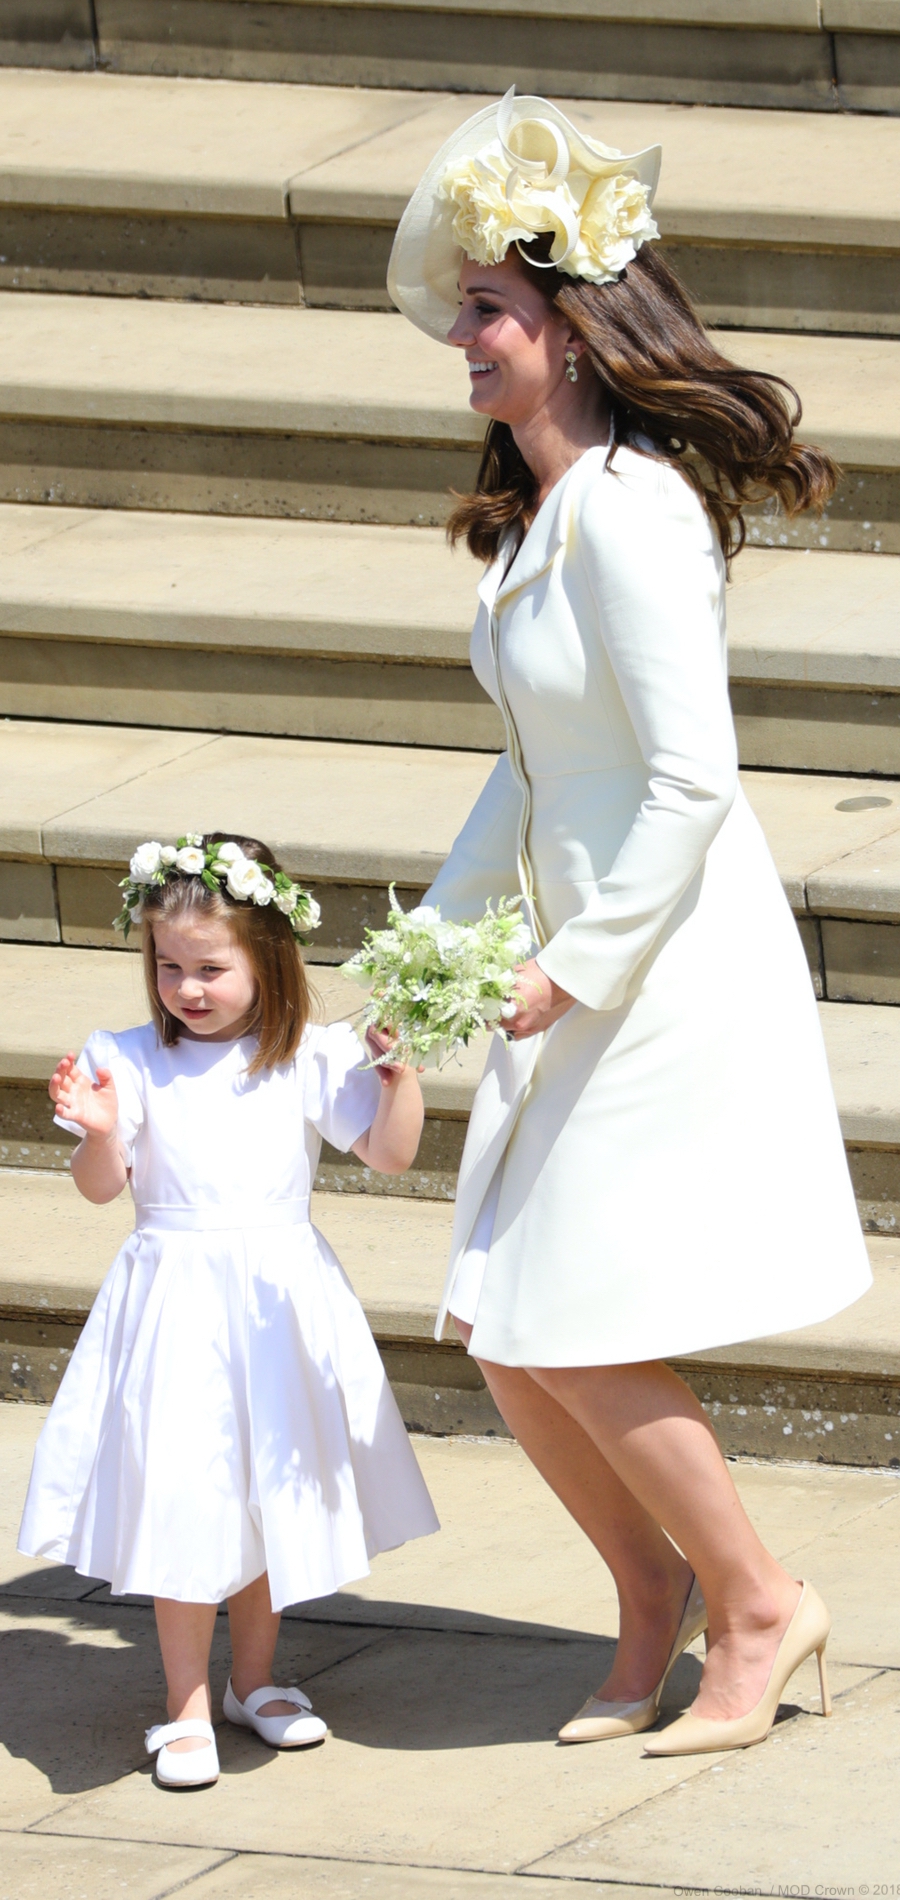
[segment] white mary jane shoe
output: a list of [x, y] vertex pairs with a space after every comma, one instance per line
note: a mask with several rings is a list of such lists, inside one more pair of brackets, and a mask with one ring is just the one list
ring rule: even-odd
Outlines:
[[[161, 1785], [172, 1788], [200, 1787], [214, 1783], [219, 1777], [219, 1763], [214, 1732], [210, 1723], [197, 1717], [155, 1726], [146, 1731], [145, 1744], [148, 1754], [156, 1754], [156, 1776]], [[175, 1753], [166, 1744], [186, 1737], [197, 1737], [208, 1743], [205, 1748]]]
[[[237, 1699], [229, 1677], [223, 1701], [223, 1712], [228, 1722], [253, 1729], [268, 1745], [277, 1748], [291, 1748], [309, 1746], [323, 1740], [327, 1733], [327, 1724], [312, 1712], [311, 1702], [303, 1692], [294, 1687], [265, 1686], [253, 1691], [243, 1704]], [[257, 1712], [270, 1701], [288, 1701], [297, 1708], [297, 1715], [282, 1714], [263, 1716]]]

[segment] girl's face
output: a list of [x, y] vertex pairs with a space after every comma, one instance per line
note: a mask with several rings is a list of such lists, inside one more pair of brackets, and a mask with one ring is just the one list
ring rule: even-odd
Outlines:
[[231, 1041], [243, 1033], [257, 998], [257, 983], [248, 957], [223, 920], [186, 915], [153, 925], [159, 995], [165, 1009], [184, 1024], [189, 1036], [214, 1041]]
[[584, 347], [561, 313], [553, 309], [513, 252], [501, 264], [485, 267], [464, 259], [459, 279], [462, 306], [447, 340], [465, 351], [471, 382], [470, 407], [513, 428], [526, 425], [551, 403], [567, 399], [578, 405], [579, 397], [566, 375], [566, 350], [573, 350], [580, 360]]

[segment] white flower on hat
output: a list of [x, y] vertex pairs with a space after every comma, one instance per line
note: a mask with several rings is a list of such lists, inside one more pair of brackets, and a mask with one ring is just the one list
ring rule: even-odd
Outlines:
[[288, 888], [275, 891], [273, 900], [277, 909], [286, 916], [291, 916], [295, 908], [300, 894], [297, 886], [292, 884]]
[[304, 923], [307, 928], [317, 928], [321, 921], [321, 906], [309, 893], [299, 892], [298, 896], [302, 901], [302, 911]]
[[527, 241], [534, 236], [534, 229], [520, 219], [505, 190], [509, 168], [499, 144], [487, 147], [483, 153], [448, 168], [438, 187], [438, 196], [455, 207], [452, 229], [458, 243], [467, 256], [484, 266], [494, 265], [502, 261], [511, 245], [518, 240]]
[[649, 211], [658, 180], [661, 153], [658, 145], [628, 154], [599, 142], [545, 98], [516, 96], [514, 86], [498, 104], [482, 108], [453, 132], [427, 168], [400, 221], [388, 270], [388, 286], [393, 302], [416, 326], [446, 344], [459, 310], [458, 275], [462, 255], [487, 267], [502, 262], [513, 245], [523, 250], [538, 236], [550, 236], [549, 258], [539, 259], [572, 277], [598, 283], [615, 281], [645, 242], [659, 235]]
[[205, 855], [202, 849], [192, 843], [181, 848], [175, 853], [174, 862], [178, 870], [186, 874], [200, 875], [205, 867]]
[[176, 863], [177, 855], [177, 847], [170, 845], [161, 847], [160, 857], [161, 865], [164, 867], [169, 868]]
[[232, 863], [240, 860], [246, 862], [243, 852], [238, 844], [231, 840], [227, 840], [215, 847], [217, 862]]
[[129, 870], [131, 878], [136, 882], [143, 884], [150, 883], [158, 874], [162, 866], [162, 847], [158, 841], [146, 841], [139, 846], [130, 860]]
[[659, 232], [649, 208], [647, 189], [635, 177], [619, 174], [607, 180], [598, 180], [589, 188], [580, 211], [579, 239], [569, 258], [567, 268], [575, 275], [591, 281], [603, 282], [619, 275], [644, 242], [658, 238]]

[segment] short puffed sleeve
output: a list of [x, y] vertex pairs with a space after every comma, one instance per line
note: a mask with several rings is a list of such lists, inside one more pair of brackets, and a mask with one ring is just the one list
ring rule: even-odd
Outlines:
[[347, 1152], [373, 1124], [378, 1107], [381, 1085], [377, 1072], [368, 1065], [369, 1059], [354, 1030], [346, 1022], [310, 1030], [303, 1053], [305, 1057], [304, 1117], [326, 1141], [340, 1151]]
[[[96, 1083], [99, 1068], [109, 1069], [113, 1076], [118, 1102], [118, 1133], [127, 1166], [132, 1167], [135, 1138], [144, 1120], [144, 1108], [139, 1072], [115, 1035], [109, 1031], [99, 1030], [91, 1033], [77, 1060], [77, 1067]], [[85, 1132], [80, 1126], [56, 1114], [53, 1119], [58, 1126], [79, 1137]]]

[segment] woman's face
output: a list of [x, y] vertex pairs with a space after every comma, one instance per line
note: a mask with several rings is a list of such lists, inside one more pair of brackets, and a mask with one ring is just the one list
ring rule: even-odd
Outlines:
[[566, 381], [566, 351], [573, 350], [579, 359], [584, 349], [563, 315], [552, 307], [531, 277], [512, 250], [501, 264], [485, 267], [465, 259], [460, 272], [461, 309], [447, 340], [465, 351], [471, 382], [470, 407], [515, 429], [528, 424], [556, 397], [573, 389]]

